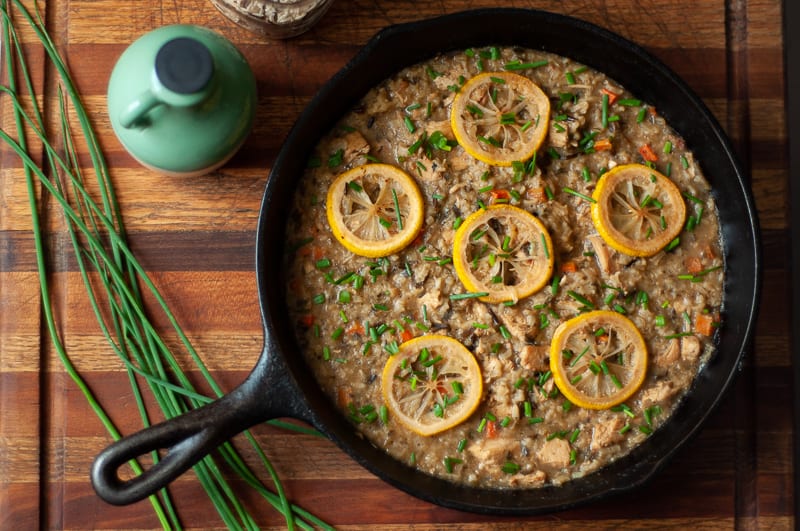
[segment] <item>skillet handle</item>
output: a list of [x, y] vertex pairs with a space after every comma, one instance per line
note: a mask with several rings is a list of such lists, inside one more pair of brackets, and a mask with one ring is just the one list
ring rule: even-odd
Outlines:
[[[251, 416], [235, 413], [242, 404], [235, 391], [214, 402], [167, 421], [160, 423], [121, 439], [109, 446], [96, 457], [91, 470], [91, 479], [95, 490], [102, 499], [114, 505], [126, 505], [145, 498], [166, 486], [229, 438], [258, 422]], [[118, 472], [121, 467], [131, 460], [154, 451], [168, 449], [167, 454], [149, 469], [144, 470], [142, 474], [126, 480], [120, 479]]]
[[[206, 405], [118, 440], [109, 446], [96, 457], [91, 470], [91, 481], [96, 492], [105, 501], [114, 505], [127, 505], [141, 500], [159, 491], [233, 436], [257, 424], [273, 418], [285, 417], [306, 418], [305, 409], [297, 399], [297, 393], [288, 382], [278, 357], [265, 350], [255, 369], [241, 385], [226, 395]], [[124, 480], [119, 477], [119, 469], [131, 460], [155, 451], [164, 449], [168, 452], [154, 465], [133, 478]]]

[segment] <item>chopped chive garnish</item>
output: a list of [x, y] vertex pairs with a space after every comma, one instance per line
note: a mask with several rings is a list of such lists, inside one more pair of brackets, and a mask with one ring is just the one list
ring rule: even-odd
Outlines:
[[578, 302], [591, 309], [595, 308], [595, 304], [582, 295], [570, 289], [567, 293], [569, 296]]
[[519, 70], [539, 68], [548, 64], [548, 60], [542, 60], [540, 61], [523, 63], [519, 61], [515, 61], [507, 63], [504, 66], [505, 70], [514, 71]]
[[665, 336], [663, 337], [666, 339], [674, 339], [691, 336], [694, 335], [690, 332], [682, 332], [680, 333], [673, 334]]
[[678, 247], [680, 243], [680, 237], [677, 237], [669, 243], [665, 249], [666, 252], [671, 251]]
[[563, 187], [562, 191], [570, 194], [585, 200], [591, 203], [596, 203], [596, 200], [593, 198], [568, 187]]
[[608, 94], [604, 93], [602, 97], [601, 118], [601, 124], [604, 129], [608, 127], [608, 110], [609, 98]]
[[452, 294], [449, 296], [450, 300], [458, 300], [474, 298], [478, 298], [487, 296], [490, 294], [487, 292], [471, 292], [473, 293], [468, 293]]
[[519, 472], [521, 468], [519, 464], [509, 461], [502, 466], [502, 472], [509, 474], [515, 474]]
[[445, 457], [443, 461], [445, 468], [448, 473], [453, 473], [455, 465], [463, 463], [463, 459], [449, 457]]
[[403, 230], [403, 225], [400, 206], [399, 207], [399, 202], [396, 191], [392, 188], [392, 195], [395, 209], [398, 228], [399, 230]]
[[344, 154], [343, 148], [341, 148], [332, 154], [331, 154], [328, 160], [328, 164], [329, 168], [334, 168], [338, 166], [342, 163]]

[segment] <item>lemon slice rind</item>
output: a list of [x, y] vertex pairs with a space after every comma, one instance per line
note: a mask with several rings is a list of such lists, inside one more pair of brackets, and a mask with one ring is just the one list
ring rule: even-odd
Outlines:
[[601, 177], [592, 196], [595, 202], [591, 205], [591, 217], [597, 231], [607, 244], [618, 251], [632, 256], [645, 257], [654, 255], [663, 249], [680, 234], [685, 220], [686, 206], [680, 191], [670, 179], [659, 172], [641, 164], [628, 164], [618, 166], [610, 170]]
[[385, 403], [392, 417], [405, 427], [420, 435], [429, 436], [448, 430], [469, 418], [479, 405], [482, 395], [482, 378], [480, 368], [473, 354], [460, 342], [448, 336], [432, 334], [415, 338], [401, 344], [398, 352], [388, 359], [382, 374], [382, 391]]
[[616, 312], [604, 310], [598, 310], [582, 314], [562, 323], [556, 330], [551, 341], [550, 356], [550, 367], [556, 385], [564, 397], [577, 406], [589, 409], [607, 409], [626, 401], [640, 388], [646, 376], [648, 353], [643, 337], [634, 323], [628, 318]]
[[488, 164], [498, 166], [511, 166], [514, 162], [527, 160], [533, 156], [544, 140], [547, 134], [550, 115], [550, 102], [546, 94], [530, 79], [517, 73], [503, 72], [490, 73], [485, 72], [472, 77], [460, 88], [453, 101], [450, 114], [451, 126], [457, 141], [471, 156]]
[[329, 224], [335, 239], [351, 252], [361, 256], [376, 258], [390, 255], [404, 248], [414, 240], [422, 226], [424, 215], [424, 203], [420, 190], [413, 178], [403, 171], [391, 165], [375, 163], [358, 166], [337, 176], [328, 189], [326, 211]]
[[542, 222], [523, 209], [509, 205], [495, 205], [477, 211], [468, 217], [456, 231], [453, 248], [453, 263], [457, 275], [466, 289], [473, 293], [487, 293], [479, 300], [490, 303], [517, 301], [535, 293], [546, 285], [552, 274], [554, 262], [554, 252], [551, 237]]

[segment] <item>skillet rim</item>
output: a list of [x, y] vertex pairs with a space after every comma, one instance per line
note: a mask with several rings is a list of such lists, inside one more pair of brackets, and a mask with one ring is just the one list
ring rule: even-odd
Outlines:
[[[298, 392], [287, 409], [297, 412], [326, 435], [359, 464], [389, 484], [416, 497], [445, 507], [487, 514], [530, 515], [567, 509], [633, 490], [649, 482], [684, 445], [697, 434], [724, 397], [739, 372], [752, 341], [759, 300], [761, 277], [761, 246], [754, 201], [745, 176], [725, 132], [700, 98], [666, 65], [639, 46], [613, 32], [574, 17], [535, 9], [488, 8], [471, 10], [390, 26], [376, 33], [356, 55], [319, 90], [292, 127], [272, 167], [263, 198], [257, 229], [256, 271], [266, 345], [258, 366], [270, 363], [270, 357], [278, 356]], [[570, 29], [602, 40], [604, 45], [625, 51], [624, 63], [666, 83], [678, 91], [668, 100], [690, 103], [697, 116], [672, 116], [671, 105], [661, 106], [662, 97], [654, 97], [660, 90], [635, 90], [627, 80], [573, 54], [553, 50], [559, 46], [515, 44], [572, 57], [608, 75], [645, 101], [659, 103], [659, 111], [696, 154], [710, 150], [709, 158], [697, 157], [712, 185], [712, 195], [718, 200], [734, 200], [740, 212], [726, 224], [720, 211], [726, 274], [723, 315], [737, 318], [717, 336], [718, 351], [703, 370], [665, 427], [683, 425], [677, 435], [669, 433], [669, 447], [653, 454], [651, 438], [619, 460], [589, 475], [561, 486], [509, 491], [462, 486], [415, 471], [363, 440], [315, 386], [301, 355], [287, 355], [299, 351], [285, 312], [274, 312], [273, 308], [282, 309], [285, 285], [269, 290], [268, 284], [281, 273], [272, 257], [285, 255], [285, 242], [274, 223], [283, 228], [289, 212], [286, 200], [294, 187], [291, 181], [301, 170], [316, 143], [365, 92], [396, 71], [441, 52], [467, 48], [462, 43], [466, 38], [474, 46], [513, 44], [495, 35], [489, 42], [482, 27], [478, 29], [479, 36], [465, 37], [454, 32], [436, 38], [450, 42], [449, 48], [424, 46], [404, 47], [405, 63], [392, 65], [388, 74], [380, 76], [369, 68], [389, 68], [377, 61], [406, 35], [454, 26], [461, 28], [479, 23], [491, 28], [487, 21], [505, 20], [520, 24], [519, 28], [542, 23]], [[360, 81], [364, 91], [349, 89], [349, 98], [342, 98], [342, 85], [367, 70], [370, 81]], [[719, 183], [710, 178], [706, 163], [718, 160], [724, 167], [713, 176], [724, 175]], [[693, 145], [688, 137], [712, 140], [712, 147]], [[747, 288], [742, 296], [731, 290], [733, 281]], [[705, 391], [706, 398], [697, 405], [698, 389]], [[746, 270], [731, 270], [731, 264], [749, 266]], [[740, 245], [735, 254], [730, 251], [733, 241]], [[324, 108], [333, 100], [337, 111]]]

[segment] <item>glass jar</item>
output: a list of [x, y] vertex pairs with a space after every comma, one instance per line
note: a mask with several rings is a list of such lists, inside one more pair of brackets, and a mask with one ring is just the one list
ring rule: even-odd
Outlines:
[[262, 34], [270, 38], [284, 39], [300, 35], [308, 30], [320, 20], [334, 0], [211, 0], [212, 4], [222, 13], [237, 24], [251, 31]]

